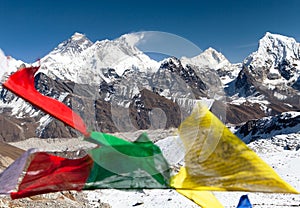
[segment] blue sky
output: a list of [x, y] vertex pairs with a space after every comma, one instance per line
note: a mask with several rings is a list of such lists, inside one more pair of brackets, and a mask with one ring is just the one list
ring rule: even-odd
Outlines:
[[239, 62], [252, 52], [256, 50], [258, 41], [267, 31], [294, 37], [298, 42], [300, 38], [300, 24], [299, 19], [300, 1], [296, 0], [235, 0], [179, 1], [173, 0], [127, 1], [76, 0], [0, 0], [0, 47], [6, 54], [27, 62], [32, 62], [48, 53], [61, 42], [67, 39], [76, 31], [84, 34], [93, 41], [105, 39], [114, 39], [125, 33], [144, 31], [159, 31], [171, 33], [182, 37], [190, 41], [203, 50], [211, 46], [221, 52], [232, 62]]

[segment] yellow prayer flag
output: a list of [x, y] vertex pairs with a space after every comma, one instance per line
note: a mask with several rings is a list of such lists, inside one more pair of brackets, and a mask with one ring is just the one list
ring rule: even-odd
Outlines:
[[185, 146], [185, 167], [181, 168], [178, 174], [171, 179], [171, 186], [177, 189], [190, 190], [211, 190], [226, 191], [224, 190], [237, 191], [263, 192], [298, 193], [295, 189], [278, 176], [276, 172], [253, 152], [247, 145], [236, 136], [216, 117], [205, 107], [198, 102], [192, 113], [181, 125], [179, 129], [179, 134]]
[[213, 193], [209, 191], [204, 191], [190, 190], [178, 189], [180, 190], [176, 190], [176, 191], [185, 196], [196, 203], [197, 204], [201, 206], [201, 208], [224, 208], [224, 207], [217, 199], [213, 194]]

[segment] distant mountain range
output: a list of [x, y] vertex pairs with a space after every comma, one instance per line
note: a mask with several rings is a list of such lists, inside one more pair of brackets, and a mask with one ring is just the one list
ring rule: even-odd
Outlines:
[[[159, 62], [150, 58], [134, 45], [134, 34], [126, 34], [117, 39], [92, 42], [83, 34], [76, 33], [69, 39], [59, 44], [56, 48], [34, 65], [40, 64], [40, 69], [35, 77], [36, 88], [43, 94], [62, 101], [80, 114], [91, 129], [107, 132], [130, 131], [138, 129], [152, 129], [177, 127], [191, 110], [195, 102], [200, 100], [206, 103], [217, 116], [229, 126], [249, 124], [249, 120], [258, 119], [268, 116], [275, 116], [288, 111], [300, 111], [300, 44], [292, 38], [280, 35], [268, 33], [260, 40], [258, 50], [249, 55], [242, 63], [232, 64], [219, 52], [212, 48], [207, 49], [197, 56], [192, 58], [183, 58], [169, 57]], [[76, 137], [77, 133], [60, 122], [50, 117], [6, 90], [0, 86], [0, 141], [7, 142], [21, 140], [31, 137]], [[2, 82], [13, 72], [21, 67], [29, 65], [11, 57], [7, 57], [0, 53], [1, 78]], [[244, 138], [248, 135], [240, 133]]]

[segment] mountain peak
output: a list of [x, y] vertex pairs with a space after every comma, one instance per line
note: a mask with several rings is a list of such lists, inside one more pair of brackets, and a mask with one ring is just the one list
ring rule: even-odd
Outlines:
[[66, 55], [73, 57], [71, 56], [75, 56], [80, 53], [84, 50], [88, 48], [93, 45], [92, 41], [91, 41], [83, 34], [76, 32], [69, 38], [70, 39], [64, 41], [57, 46], [50, 54], [54, 55], [57, 54]]
[[[277, 100], [285, 100], [290, 99], [290, 103], [296, 106], [297, 100], [296, 102], [291, 98], [299, 94], [300, 70], [300, 44], [293, 38], [267, 32], [264, 37], [260, 39], [258, 50], [250, 55], [244, 60], [243, 71], [243, 76], [241, 76], [237, 83], [241, 84], [245, 80], [254, 80], [260, 82], [258, 90], [262, 89], [271, 91], [270, 94]], [[256, 89], [254, 86], [242, 84], [250, 96], [257, 92], [252, 89]]]
[[278, 34], [273, 34], [269, 32], [267, 32], [264, 36], [261, 40], [260, 38], [258, 51], [263, 52], [268, 51], [266, 52], [270, 52], [270, 50], [274, 50], [272, 52], [278, 53], [279, 51], [280, 53], [289, 50], [293, 51], [299, 47], [299, 45], [294, 38]]
[[71, 39], [77, 41], [75, 40], [79, 40], [83, 38], [87, 38], [86, 37], [84, 34], [77, 32], [75, 32], [71, 37]]
[[270, 33], [271, 32], [266, 32], [262, 39], [260, 40], [265, 40], [269, 39], [270, 40], [274, 40], [289, 41], [287, 40], [291, 41], [296, 42], [294, 38], [285, 36], [280, 34]]
[[204, 52], [206, 51], [212, 53], [219, 53], [217, 50], [211, 47], [207, 48]]
[[223, 54], [214, 49], [215, 48], [210, 47], [207, 49], [202, 53], [200, 55], [209, 57], [215, 60], [216, 62], [221, 63], [223, 61], [228, 61]]
[[273, 34], [269, 32], [265, 32], [267, 33], [259, 40], [259, 46], [257, 51], [252, 53], [252, 54], [245, 59], [244, 64], [248, 65], [253, 64], [258, 61], [262, 63], [256, 63], [259, 64], [266, 62], [270, 62], [272, 65], [276, 66], [283, 61], [292, 60], [299, 60], [300, 58], [300, 44], [296, 42], [297, 41], [293, 38], [278, 34]]
[[203, 67], [207, 67], [213, 69], [217, 69], [222, 68], [226, 65], [230, 65], [230, 63], [223, 54], [219, 52], [213, 48], [210, 47], [198, 55], [192, 58], [189, 58], [183, 57], [181, 60], [183, 64], [183, 65], [192, 64], [190, 65], [195, 65]]
[[162, 66], [171, 64], [173, 66], [178, 67], [176, 68], [182, 67], [181, 61], [177, 58], [173, 56], [171, 57], [166, 58], [161, 61], [160, 60], [161, 66], [159, 67], [163, 67]]

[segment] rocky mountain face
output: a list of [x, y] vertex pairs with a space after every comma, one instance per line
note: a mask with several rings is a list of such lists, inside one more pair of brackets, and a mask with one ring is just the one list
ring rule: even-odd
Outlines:
[[300, 106], [299, 78], [300, 72], [300, 45], [295, 39], [279, 35], [267, 33], [259, 42], [259, 46], [258, 50], [245, 59], [242, 66], [242, 69], [235, 80], [229, 84], [229, 85], [226, 89], [227, 94], [238, 100], [244, 99], [244, 101], [256, 100], [261, 106], [271, 114], [275, 114], [281, 112], [291, 110], [299, 110]]
[[281, 148], [285, 150], [296, 150], [296, 151], [300, 149], [300, 112], [285, 112], [274, 116], [270, 116], [255, 120], [249, 120], [243, 125], [239, 127], [236, 132], [236, 135], [243, 139], [244, 142], [248, 144], [251, 143], [251, 146], [262, 147], [268, 145], [275, 146], [274, 150], [275, 149]]
[[[151, 59], [136, 47], [137, 37], [131, 34], [126, 34], [115, 40], [104, 40], [93, 43], [84, 35], [75, 33], [71, 38], [61, 43], [51, 52], [38, 62], [41, 66], [35, 77], [35, 87], [41, 93], [59, 100], [69, 106], [82, 117], [90, 129], [106, 132], [114, 132], [131, 131], [139, 129], [155, 129], [177, 127], [180, 123], [190, 112], [195, 102], [200, 101], [206, 103], [221, 120], [229, 124], [238, 124], [246, 122], [251, 119], [256, 119], [289, 111], [300, 110], [299, 91], [300, 57], [299, 44], [294, 39], [268, 33], [261, 39], [258, 50], [245, 59], [244, 63], [236, 64], [230, 63], [222, 54], [211, 48], [192, 58], [179, 58], [171, 57], [159, 62]], [[45, 114], [0, 86], [0, 141], [9, 142], [34, 137], [48, 138], [53, 137], [77, 137], [78, 133]], [[14, 71], [26, 64], [0, 53], [1, 78], [2, 82]]]
[[282, 134], [287, 134], [296, 132], [300, 130], [300, 112], [285, 112], [278, 115], [274, 116], [265, 117], [260, 119], [254, 120], [250, 120], [240, 127], [236, 133], [239, 136], [247, 143], [251, 142], [251, 140], [270, 138], [270, 137]]

